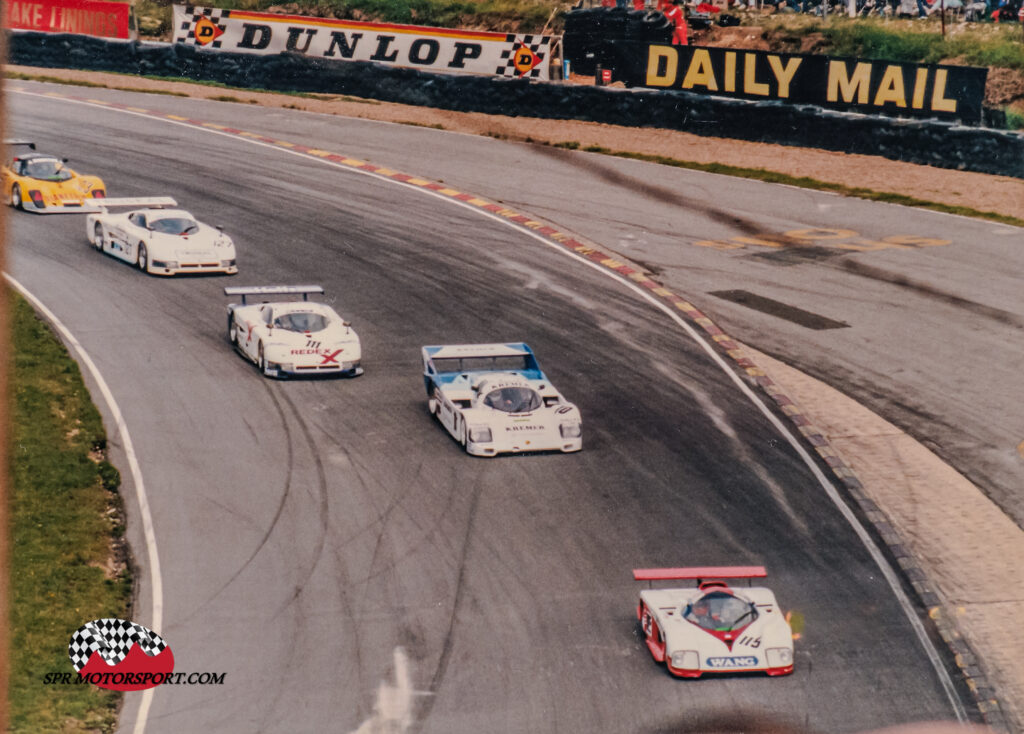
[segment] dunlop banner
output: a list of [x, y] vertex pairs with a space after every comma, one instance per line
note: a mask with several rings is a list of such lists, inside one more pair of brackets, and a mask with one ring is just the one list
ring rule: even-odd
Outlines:
[[458, 30], [354, 21], [175, 5], [173, 9], [175, 42], [199, 45], [212, 50], [266, 54], [295, 52], [309, 56], [344, 60], [377, 62], [395, 66], [468, 74], [481, 74], [511, 77], [548, 78], [552, 37], [546, 36]]
[[693, 46], [677, 46], [614, 42], [609, 60], [615, 78], [631, 86], [680, 90], [756, 100], [773, 100], [884, 115], [954, 119], [975, 123], [980, 122], [987, 70], [983, 68], [919, 64]]
[[53, 33], [67, 33], [89, 35], [108, 38], [128, 39], [134, 36], [130, 16], [132, 7], [129, 3], [98, 0], [9, 0], [1, 3], [3, 28]]

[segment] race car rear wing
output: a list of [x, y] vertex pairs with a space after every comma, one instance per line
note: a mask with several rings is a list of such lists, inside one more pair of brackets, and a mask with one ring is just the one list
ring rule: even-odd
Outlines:
[[308, 301], [308, 294], [324, 294], [323, 286], [315, 285], [302, 285], [292, 286], [281, 285], [277, 286], [226, 287], [223, 292], [228, 296], [242, 296], [242, 305], [246, 305], [247, 296], [254, 295], [303, 295], [303, 301]]
[[177, 205], [176, 200], [170, 197], [115, 197], [113, 198], [106, 198], [94, 199], [89, 202], [103, 210], [112, 207], [135, 207], [158, 208]]
[[27, 146], [32, 150], [36, 150], [36, 146], [35, 142], [31, 141], [16, 139], [5, 139], [3, 142], [4, 145], [11, 146]]
[[762, 578], [767, 575], [764, 567], [758, 566], [749, 566], [745, 567], [698, 567], [633, 569], [634, 579], [648, 582], [660, 580], [696, 580], [699, 587], [706, 580]]

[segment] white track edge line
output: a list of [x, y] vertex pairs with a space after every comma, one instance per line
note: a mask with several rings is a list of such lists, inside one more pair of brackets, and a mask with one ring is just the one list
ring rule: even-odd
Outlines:
[[[70, 100], [50, 95], [19, 91], [18, 93], [66, 102], [70, 102], [165, 122], [211, 133], [319, 162], [331, 167], [364, 175], [420, 192], [459, 206], [517, 230], [555, 251], [576, 260], [621, 283], [666, 314], [690, 336], [713, 360], [741, 391], [768, 419], [804, 461], [836, 507], [852, 527], [879, 568], [904, 612], [935, 671], [960, 723], [967, 723], [968, 716], [938, 650], [929, 637], [897, 575], [867, 531], [811, 456], [793, 434], [694, 328], [666, 305], [631, 281], [612, 271], [579, 255], [525, 227], [491, 212], [425, 188], [298, 151], [231, 133], [190, 123], [80, 100]], [[137, 728], [134, 734], [142, 734]]]
[[[32, 293], [8, 273], [3, 272], [5, 279], [43, 315], [59, 332], [64, 341], [77, 353], [80, 362], [85, 365], [101, 393], [114, 420], [116, 432], [120, 438], [130, 469], [141, 516], [149, 563], [152, 588], [152, 627], [159, 635], [162, 624], [163, 604], [162, 581], [154, 528], [141, 470], [124, 417], [108, 385], [87, 351], [60, 319]], [[141, 734], [153, 696], [153, 688], [144, 690], [134, 734]]]

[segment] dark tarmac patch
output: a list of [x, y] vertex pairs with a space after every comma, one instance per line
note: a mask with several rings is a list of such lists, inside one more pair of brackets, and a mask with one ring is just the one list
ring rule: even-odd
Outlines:
[[850, 327], [847, 323], [833, 320], [823, 316], [765, 297], [742, 290], [711, 291], [709, 294], [767, 314], [781, 318], [813, 330], [822, 330]]

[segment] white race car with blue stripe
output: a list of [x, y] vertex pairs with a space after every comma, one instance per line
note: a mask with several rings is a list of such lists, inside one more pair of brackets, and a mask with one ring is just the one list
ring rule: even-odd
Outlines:
[[771, 590], [763, 587], [732, 588], [725, 580], [765, 577], [764, 567], [701, 567], [697, 568], [634, 569], [634, 578], [651, 582], [666, 580], [689, 579], [696, 581], [696, 587], [642, 590], [636, 610], [644, 640], [655, 661], [664, 662], [672, 675], [687, 678], [697, 678], [709, 673], [738, 673], [761, 672], [773, 677], [792, 673], [794, 666], [793, 632], [787, 618], [781, 611]]
[[498, 454], [543, 451], [575, 452], [582, 448], [581, 419], [578, 408], [565, 400], [540, 369], [531, 349], [524, 343], [424, 346], [422, 350], [424, 378], [429, 410], [471, 455], [494, 456]]

